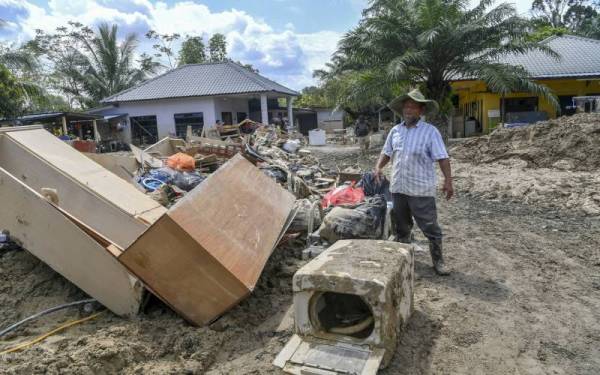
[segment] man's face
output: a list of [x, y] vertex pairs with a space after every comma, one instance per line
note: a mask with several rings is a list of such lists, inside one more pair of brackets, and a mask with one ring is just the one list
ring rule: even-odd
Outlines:
[[405, 123], [410, 124], [414, 124], [419, 121], [420, 118], [424, 111], [424, 107], [421, 103], [408, 99], [403, 104], [402, 112]]

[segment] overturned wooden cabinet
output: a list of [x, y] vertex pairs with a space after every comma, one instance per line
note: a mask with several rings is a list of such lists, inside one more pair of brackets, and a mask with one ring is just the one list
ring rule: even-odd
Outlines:
[[232, 307], [252, 291], [268, 259], [288, 225], [295, 197], [266, 176], [242, 156], [237, 155], [184, 197], [154, 224], [118, 258], [157, 295], [189, 321], [197, 325], [207, 324]]
[[[116, 258], [122, 248], [127, 247], [147, 229], [149, 225], [161, 216], [166, 210], [147, 196], [40, 127], [17, 127], [0, 130], [0, 228], [8, 230], [26, 249], [84, 291], [118, 315], [133, 315], [137, 313], [141, 303], [143, 287]], [[50, 192], [51, 200], [43, 197]]]

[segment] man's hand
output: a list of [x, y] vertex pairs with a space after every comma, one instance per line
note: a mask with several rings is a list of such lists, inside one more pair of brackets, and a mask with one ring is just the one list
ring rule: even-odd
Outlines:
[[385, 177], [384, 177], [382, 169], [378, 167], [375, 167], [374, 172], [375, 181], [378, 183], [382, 181]]
[[386, 164], [390, 161], [390, 157], [382, 153], [379, 158], [374, 169], [374, 173], [375, 181], [378, 183], [384, 180], [386, 178], [383, 174], [383, 169]]
[[452, 184], [452, 180], [450, 179], [446, 179], [443, 185], [443, 187], [442, 189], [445, 194], [447, 200], [451, 199], [454, 194], [453, 186]]

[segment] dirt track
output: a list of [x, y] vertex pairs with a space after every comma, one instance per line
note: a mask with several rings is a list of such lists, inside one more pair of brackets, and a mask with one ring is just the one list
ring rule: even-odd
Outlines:
[[[415, 293], [416, 309], [392, 363], [382, 374], [516, 374], [599, 374], [600, 368], [600, 220], [598, 216], [584, 217], [572, 211], [543, 209], [525, 205], [464, 196], [459, 189], [456, 200], [440, 203], [440, 217], [446, 236], [445, 253], [454, 273], [448, 278], [439, 278], [432, 273], [428, 253], [417, 253]], [[106, 312], [95, 320], [73, 328], [25, 351], [0, 358], [1, 373], [153, 374], [174, 373], [249, 374], [279, 373], [270, 363], [292, 333], [292, 321], [288, 310], [291, 303], [291, 275], [304, 263], [297, 258], [297, 249], [279, 249], [271, 259], [255, 293], [211, 327], [191, 328], [161, 303], [154, 301], [139, 319], [125, 320]], [[26, 252], [0, 252], [0, 328], [46, 307], [86, 297], [74, 287]], [[0, 346], [5, 348], [45, 332], [63, 322], [78, 317], [77, 311], [68, 310], [27, 326]], [[355, 164], [357, 148], [344, 153], [333, 147], [322, 158], [325, 164]], [[369, 160], [361, 159], [362, 167], [370, 167], [377, 153], [373, 152]], [[419, 232], [417, 239], [426, 247]]]

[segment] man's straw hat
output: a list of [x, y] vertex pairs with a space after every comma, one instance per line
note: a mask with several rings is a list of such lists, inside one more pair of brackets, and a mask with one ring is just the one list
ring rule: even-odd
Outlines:
[[439, 109], [438, 103], [434, 100], [426, 99], [424, 95], [417, 89], [414, 89], [409, 92], [396, 98], [389, 103], [388, 107], [397, 114], [401, 116], [402, 114], [402, 108], [405, 101], [410, 99], [416, 102], [425, 104], [426, 108], [425, 110], [425, 114], [432, 114], [436, 113]]

